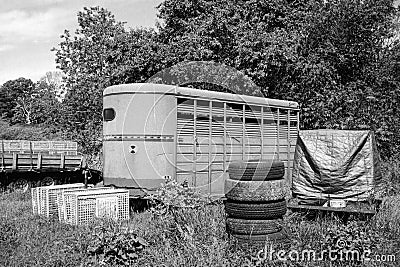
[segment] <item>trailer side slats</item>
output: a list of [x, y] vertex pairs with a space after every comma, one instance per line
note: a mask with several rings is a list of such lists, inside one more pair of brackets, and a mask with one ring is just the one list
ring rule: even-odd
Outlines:
[[299, 111], [286, 108], [250, 105], [238, 103], [233, 103], [216, 100], [192, 99], [179, 96], [177, 110], [177, 176], [180, 181], [190, 174], [191, 185], [196, 186], [204, 185], [208, 193], [212, 192], [211, 184], [217, 176], [221, 176], [227, 169], [229, 162], [233, 160], [268, 159], [276, 158], [284, 161], [286, 170], [286, 177], [289, 177], [293, 162], [293, 156], [299, 125]]

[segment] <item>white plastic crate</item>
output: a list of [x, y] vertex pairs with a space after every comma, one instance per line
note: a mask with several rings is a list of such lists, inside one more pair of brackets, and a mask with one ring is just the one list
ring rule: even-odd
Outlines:
[[63, 196], [64, 204], [64, 213], [65, 222], [70, 224], [79, 225], [88, 223], [97, 217], [105, 217], [121, 221], [129, 220], [129, 191], [125, 189], [109, 189], [107, 190], [90, 190], [74, 192], [64, 192]]
[[56, 193], [56, 200], [58, 211], [58, 217], [60, 222], [68, 221], [67, 214], [69, 215], [70, 214], [65, 212], [64, 199], [64, 193], [81, 192], [90, 190], [99, 191], [105, 191], [110, 190], [110, 187], [93, 187], [91, 188], [76, 188], [60, 191]]
[[35, 188], [31, 188], [32, 207], [33, 213], [34, 214], [39, 214], [39, 206], [38, 202], [39, 204], [38, 195], [38, 189], [36, 186]]
[[33, 213], [49, 217], [53, 215], [58, 215], [58, 210], [57, 199], [56, 194], [65, 190], [76, 188], [85, 188], [85, 185], [82, 183], [78, 183], [74, 184], [54, 185], [33, 188], [31, 189], [32, 201], [32, 205]]
[[44, 191], [44, 187], [36, 187], [31, 189], [32, 207], [34, 215], [35, 214], [44, 214], [45, 206], [44, 204], [40, 204], [45, 202], [44, 196], [45, 197]]

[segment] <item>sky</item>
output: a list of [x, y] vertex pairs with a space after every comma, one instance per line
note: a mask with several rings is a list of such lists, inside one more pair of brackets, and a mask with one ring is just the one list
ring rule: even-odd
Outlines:
[[37, 81], [47, 72], [56, 70], [55, 53], [50, 51], [52, 47], [57, 47], [61, 40], [60, 35], [67, 29], [73, 32], [77, 29], [77, 12], [83, 10], [83, 6], [100, 6], [105, 8], [113, 13], [117, 21], [126, 21], [128, 27], [154, 27], [156, 20], [156, 6], [163, 0], [50, 0], [0, 0], [0, 85], [7, 81], [23, 77]]

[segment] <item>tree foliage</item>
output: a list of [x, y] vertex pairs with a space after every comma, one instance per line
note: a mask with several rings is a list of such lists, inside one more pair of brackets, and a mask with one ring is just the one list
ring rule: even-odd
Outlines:
[[1, 87], [1, 112], [2, 116], [10, 121], [15, 120], [14, 115], [16, 111], [21, 113], [23, 118], [22, 120], [30, 123], [30, 115], [32, 107], [32, 102], [33, 98], [32, 94], [34, 90], [34, 83], [30, 79], [20, 78], [19, 79], [7, 81]]
[[26, 124], [41, 124], [50, 123], [56, 119], [55, 112], [59, 109], [60, 105], [56, 98], [56, 92], [54, 86], [43, 82], [33, 83], [30, 79], [18, 78], [19, 79], [6, 81], [0, 88], [0, 96], [1, 116], [6, 121], [13, 124], [19, 123]]
[[65, 128], [68, 132], [80, 142], [85, 152], [98, 151], [101, 146], [102, 98], [102, 89], [114, 84], [144, 81], [155, 72], [157, 61], [154, 61], [156, 33], [152, 30], [136, 29], [127, 30], [122, 22], [117, 21], [112, 13], [102, 7], [90, 7], [78, 13], [78, 28], [73, 36], [67, 29], [61, 37], [62, 41], [57, 48], [53, 48], [56, 53], [56, 61], [59, 67], [66, 75], [65, 81], [66, 93], [63, 103], [63, 116], [60, 126]]
[[[218, 78], [218, 73], [210, 71], [199, 72], [197, 65], [183, 63], [194, 61], [212, 63], [203, 68], [216, 64], [241, 71], [229, 73], [229, 80], [234, 81], [241, 75], [245, 75], [253, 81], [261, 94], [267, 97], [292, 100], [301, 103], [301, 128], [373, 129], [377, 134], [380, 146], [387, 155], [395, 148], [400, 148], [399, 117], [397, 108], [399, 84], [399, 71], [398, 62], [400, 49], [396, 37], [396, 19], [398, 13], [391, 0], [334, 0], [330, 1], [316, 0], [297, 1], [289, 0], [243, 0], [233, 1], [223, 0], [164, 0], [158, 7], [159, 22], [156, 29], [129, 29], [108, 11], [100, 7], [86, 8], [78, 14], [78, 28], [73, 36], [68, 30], [61, 36], [62, 42], [55, 50], [59, 68], [66, 74], [65, 85], [68, 92], [64, 102], [64, 124], [70, 132], [79, 137], [81, 144], [95, 144], [90, 149], [99, 148], [100, 142], [102, 90], [107, 86], [114, 84], [146, 81], [160, 71], [167, 69], [169, 75], [176, 75], [168, 82], [214, 90], [226, 90], [219, 85], [212, 85], [209, 80], [201, 81], [182, 75], [182, 66], [199, 79], [208, 73]], [[251, 89], [245, 89], [245, 94], [255, 94]], [[165, 76], [157, 76], [163, 83]]]

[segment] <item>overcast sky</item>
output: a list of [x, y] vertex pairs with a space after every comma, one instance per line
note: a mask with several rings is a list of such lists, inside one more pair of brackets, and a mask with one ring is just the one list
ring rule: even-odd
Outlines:
[[35, 81], [41, 77], [48, 71], [56, 70], [54, 53], [49, 50], [57, 45], [62, 40], [58, 37], [63, 33], [64, 29], [69, 29], [72, 33], [77, 27], [77, 12], [83, 9], [84, 6], [101, 6], [106, 8], [113, 13], [118, 21], [126, 21], [128, 26], [133, 27], [151, 27], [155, 25], [156, 19], [156, 7], [162, 0], [49, 0], [0, 0], [0, 85], [9, 80], [21, 77], [29, 78]]

